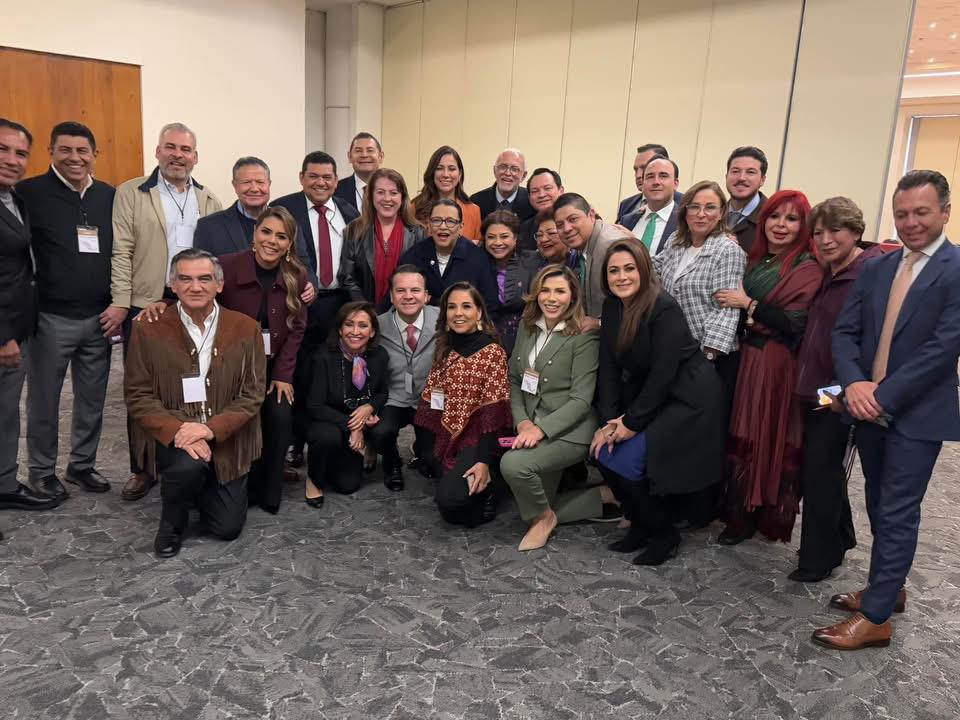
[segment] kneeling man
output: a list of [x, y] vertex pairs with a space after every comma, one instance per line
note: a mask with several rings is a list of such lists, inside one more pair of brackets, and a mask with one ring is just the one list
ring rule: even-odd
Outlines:
[[223, 308], [214, 301], [223, 284], [223, 272], [216, 258], [206, 251], [191, 248], [178, 253], [171, 262], [169, 286], [177, 297], [176, 312], [166, 312], [154, 323], [134, 323], [125, 366], [125, 395], [128, 413], [135, 422], [135, 451], [141, 459], [154, 456], [161, 478], [162, 513], [154, 547], [158, 557], [172, 557], [179, 552], [190, 509], [195, 504], [211, 534], [229, 541], [239, 536], [245, 522], [247, 502], [247, 472], [261, 450], [261, 434], [258, 414], [265, 392], [265, 355], [259, 325], [249, 316]]

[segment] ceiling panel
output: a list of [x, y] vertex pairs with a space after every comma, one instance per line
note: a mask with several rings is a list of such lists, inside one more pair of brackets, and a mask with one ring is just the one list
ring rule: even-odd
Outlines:
[[918, 0], [914, 21], [906, 73], [919, 73], [951, 71], [960, 70], [960, 3], [956, 0]]

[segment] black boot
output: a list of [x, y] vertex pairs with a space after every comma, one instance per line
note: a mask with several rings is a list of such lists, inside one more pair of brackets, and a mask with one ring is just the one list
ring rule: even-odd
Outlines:
[[627, 553], [636, 552], [647, 545], [648, 539], [648, 533], [638, 524], [632, 524], [623, 538], [607, 545], [608, 549], [614, 552]]
[[391, 459], [383, 457], [384, 485], [388, 490], [397, 492], [403, 491], [405, 486], [402, 471], [402, 464], [399, 458]]
[[680, 534], [672, 527], [662, 534], [651, 538], [643, 552], [636, 556], [632, 561], [634, 565], [657, 566], [676, 555], [680, 542]]

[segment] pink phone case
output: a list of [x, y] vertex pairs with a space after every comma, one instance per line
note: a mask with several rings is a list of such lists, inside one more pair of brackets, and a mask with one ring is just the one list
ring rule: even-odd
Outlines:
[[498, 439], [499, 445], [503, 448], [507, 448], [507, 449], [511, 448], [515, 439], [515, 435], [510, 437], [502, 437]]

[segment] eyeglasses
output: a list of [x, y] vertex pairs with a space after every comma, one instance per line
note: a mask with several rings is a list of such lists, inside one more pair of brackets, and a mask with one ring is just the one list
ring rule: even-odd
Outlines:
[[446, 218], [432, 217], [428, 219], [431, 227], [436, 228], [445, 227], [449, 229], [455, 229], [461, 222], [460, 220], [453, 218]]
[[553, 239], [559, 238], [559, 232], [555, 230], [543, 232], [544, 231], [539, 231], [533, 236], [537, 240], [541, 240], [545, 238], [545, 237]]
[[719, 212], [721, 206], [714, 204], [708, 204], [704, 205], [696, 204], [691, 204], [687, 206], [686, 210], [688, 214], [698, 215], [702, 212], [705, 214], [711, 215]]
[[519, 175], [523, 173], [524, 169], [518, 166], [502, 164], [495, 165], [495, 170], [500, 173], [509, 173], [513, 175]]

